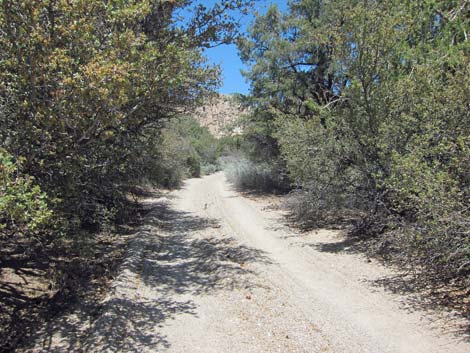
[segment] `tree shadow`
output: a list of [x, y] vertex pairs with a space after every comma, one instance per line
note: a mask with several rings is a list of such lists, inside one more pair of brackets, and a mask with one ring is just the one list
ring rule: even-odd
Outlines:
[[[153, 206], [138, 234], [130, 243], [125, 260], [120, 269], [120, 273], [113, 284], [110, 299], [103, 304], [86, 298], [61, 319], [52, 321], [47, 329], [48, 333], [41, 332], [37, 336], [46, 338], [41, 340], [42, 352], [153, 352], [169, 347], [170, 343], [167, 338], [159, 333], [159, 328], [177, 316], [182, 315], [197, 316], [197, 307], [193, 297], [213, 294], [221, 290], [246, 289], [255, 287], [254, 279], [257, 274], [248, 267], [250, 263], [269, 263], [268, 257], [261, 251], [239, 244], [232, 238], [220, 234], [217, 220], [198, 217], [192, 214], [172, 209], [168, 201], [157, 201]], [[64, 338], [57, 344], [57, 337]]]
[[[135, 231], [130, 227], [120, 226], [116, 233], [80, 234], [73, 238], [60, 238], [44, 239], [12, 239], [11, 245], [3, 241], [0, 251], [0, 338], [0, 353], [22, 351], [31, 344], [48, 321], [52, 322], [65, 313], [77, 308], [84, 312], [86, 308], [96, 311], [97, 304], [103, 296], [100, 291], [104, 290], [122, 256], [122, 246]], [[86, 301], [91, 301], [94, 305], [89, 305]]]
[[360, 250], [360, 240], [353, 238], [348, 237], [342, 240], [333, 242], [328, 242], [313, 244], [308, 244], [308, 246], [312, 247], [321, 252], [334, 253], [332, 254], [345, 253], [358, 253]]
[[[408, 311], [418, 311], [435, 314], [444, 313], [442, 316], [443, 326], [447, 332], [453, 334], [458, 340], [470, 342], [470, 291], [462, 288], [466, 286], [439, 283], [438, 280], [433, 281], [432, 276], [428, 273], [422, 273], [418, 267], [412, 265], [408, 266], [400, 265], [398, 274], [386, 276], [373, 280], [364, 280], [367, 284], [373, 287], [382, 288], [391, 293], [400, 295], [401, 306]], [[370, 239], [362, 239], [350, 235], [336, 242], [327, 242], [307, 245], [319, 251], [336, 254], [340, 253], [349, 254], [362, 254], [368, 257], [373, 257], [388, 267], [391, 263], [388, 258], [387, 250], [390, 251], [389, 244], [385, 241], [372, 243]], [[376, 249], [371, 249], [373, 243]]]
[[158, 222], [161, 228], [169, 232], [170, 236], [162, 237], [159, 242], [145, 249], [142, 277], [146, 283], [158, 284], [158, 289], [164, 293], [175, 293], [179, 294], [188, 293], [198, 295], [222, 289], [228, 289], [232, 290], [237, 287], [250, 288], [253, 284], [246, 280], [246, 275], [255, 274], [245, 266], [255, 262], [270, 263], [269, 258], [262, 251], [237, 243], [234, 239], [218, 234], [214, 236], [199, 238], [190, 235], [207, 228], [214, 228], [216, 233], [219, 226], [217, 220], [195, 217], [188, 213], [165, 210], [165, 217], [152, 217], [149, 222]]
[[[163, 348], [168, 348], [170, 344], [165, 336], [158, 333], [158, 329], [162, 322], [169, 320], [180, 314], [187, 314], [196, 315], [194, 302], [186, 301], [175, 301], [170, 299], [160, 298], [157, 303], [147, 300], [133, 300], [118, 298], [113, 298], [97, 310], [96, 304], [88, 303], [85, 307], [83, 304], [73, 310], [73, 315], [66, 316], [49, 324], [47, 334], [41, 333], [42, 341], [33, 349], [36, 351], [52, 353], [73, 352], [77, 353], [88, 352], [125, 352], [138, 353], [152, 351], [158, 351]], [[85, 320], [89, 322], [89, 326], [84, 325]], [[94, 316], [89, 314], [94, 311]]]
[[13, 352], [16, 345], [23, 337], [22, 331], [27, 327], [33, 327], [38, 319], [47, 311], [47, 303], [48, 297], [45, 293], [44, 281], [49, 265], [47, 254], [37, 243], [20, 238], [9, 241], [2, 240], [0, 252], [0, 338], [0, 352]]
[[428, 313], [441, 313], [440, 318], [442, 325], [447, 332], [453, 334], [459, 341], [470, 342], [470, 291], [462, 289], [462, 286], [437, 283], [433, 283], [429, 281], [429, 275], [423, 277], [417, 270], [412, 273], [407, 273], [403, 272], [393, 276], [385, 276], [378, 279], [366, 282], [374, 287], [384, 288], [387, 291], [394, 294], [399, 294], [402, 307], [411, 312], [416, 311], [420, 311]]

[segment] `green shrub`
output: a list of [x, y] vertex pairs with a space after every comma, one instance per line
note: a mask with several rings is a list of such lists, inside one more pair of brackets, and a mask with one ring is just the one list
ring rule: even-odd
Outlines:
[[[466, 280], [470, 285], [470, 241], [469, 226], [470, 212], [470, 110], [468, 105], [470, 94], [470, 41], [465, 30], [470, 24], [469, 9], [459, 1], [376, 1], [354, 2], [345, 0], [316, 2], [301, 0], [290, 3], [289, 14], [281, 14], [276, 6], [256, 18], [247, 38], [240, 40], [241, 57], [249, 67], [245, 75], [251, 82], [251, 95], [245, 99], [253, 110], [247, 122], [245, 144], [253, 143], [252, 160], [283, 162], [296, 190], [289, 202], [295, 219], [305, 225], [319, 226], [334, 215], [349, 214], [361, 215], [362, 219], [356, 222], [353, 234], [383, 239], [395, 250], [394, 256], [406, 267], [411, 267], [429, 280], [445, 283]], [[270, 173], [242, 172], [234, 175], [265, 175]], [[263, 166], [263, 172], [272, 170], [269, 166]]]
[[192, 117], [184, 116], [167, 121], [159, 136], [146, 135], [141, 142], [148, 152], [141, 156], [135, 157], [140, 159], [139, 163], [143, 172], [144, 178], [140, 180], [145, 183], [148, 182], [152, 184], [172, 188], [180, 186], [184, 179], [192, 177], [199, 177], [203, 174], [206, 174], [208, 169], [217, 169], [217, 159], [219, 155], [218, 144], [218, 140], [210, 134], [207, 128], [203, 127]]
[[[247, 2], [231, 0], [206, 7], [192, 4], [188, 1], [137, 0], [107, 1], [96, 0], [78, 1], [54, 1], [4, 0], [0, 9], [0, 146], [11, 152], [15, 158], [25, 157], [24, 172], [34, 177], [41, 190], [54, 200], [54, 211], [69, 221], [70, 227], [99, 229], [105, 221], [119, 221], [119, 215], [127, 209], [129, 192], [137, 181], [158, 175], [144, 175], [146, 171], [155, 171], [156, 167], [146, 164], [159, 155], [148, 147], [155, 147], [162, 129], [168, 121], [191, 109], [218, 86], [219, 68], [207, 64], [203, 54], [203, 48], [217, 42], [230, 41], [237, 30], [234, 14]], [[162, 183], [177, 184], [186, 171], [165, 169]], [[196, 9], [185, 24], [177, 20], [179, 11], [189, 7]], [[192, 175], [198, 175], [198, 157], [194, 154], [184, 163], [192, 165]], [[203, 158], [213, 159], [204, 142], [202, 147], [193, 146]], [[162, 161], [163, 168], [172, 168], [171, 161]]]
[[282, 180], [276, 167], [269, 163], [257, 163], [243, 157], [237, 157], [233, 156], [223, 158], [223, 168], [229, 181], [232, 183], [237, 190], [244, 191], [273, 192], [281, 190]]
[[[407, 238], [399, 238], [401, 248], [409, 253], [408, 262], [424, 264], [431, 270], [434, 276], [446, 281], [454, 280], [458, 278], [470, 281], [470, 211], [469, 207], [470, 193], [470, 112], [464, 108], [469, 93], [468, 88], [470, 81], [470, 67], [468, 59], [457, 56], [454, 63], [459, 71], [439, 71], [440, 63], [434, 63], [415, 67], [414, 73], [395, 86], [389, 93], [397, 96], [393, 111], [399, 118], [396, 124], [385, 127], [388, 136], [406, 136], [406, 141], [396, 145], [392, 154], [389, 173], [381, 178], [380, 186], [387, 190], [387, 196], [383, 202], [392, 218], [392, 227], [407, 234]], [[407, 96], [406, 100], [397, 101], [403, 95]], [[406, 239], [409, 244], [402, 244]]]
[[21, 171], [21, 163], [13, 161], [12, 156], [2, 149], [0, 149], [0, 232], [3, 236], [32, 235], [36, 234], [49, 227], [53, 215], [51, 210], [49, 209], [46, 194], [42, 192], [39, 186], [34, 184], [34, 179]]
[[220, 171], [221, 170], [221, 166], [217, 163], [218, 164], [214, 164], [202, 165], [201, 168], [201, 174], [204, 175], [210, 175]]

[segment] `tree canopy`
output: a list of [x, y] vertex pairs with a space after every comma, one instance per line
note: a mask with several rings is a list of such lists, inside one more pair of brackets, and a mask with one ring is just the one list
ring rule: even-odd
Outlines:
[[202, 53], [203, 48], [229, 42], [238, 34], [234, 14], [246, 5], [246, 1], [222, 1], [209, 8], [200, 4], [193, 9], [193, 16], [183, 21], [179, 13], [189, 7], [191, 2], [186, 0], [92, 1], [18, 1], [2, 0], [0, 4], [0, 81], [0, 131], [1, 147], [5, 149], [16, 159], [21, 159], [24, 172], [33, 177], [47, 195], [52, 208], [72, 225], [100, 224], [101, 216], [119, 213], [125, 201], [129, 185], [135, 184], [152, 162], [158, 164], [158, 160], [146, 146], [154, 145], [166, 121], [191, 109], [218, 86], [219, 80], [219, 69], [208, 63]]
[[248, 35], [239, 42], [241, 56], [249, 68], [245, 74], [251, 83], [251, 91], [246, 100], [254, 108], [245, 138], [277, 158], [289, 175], [293, 188], [301, 190], [306, 195], [304, 204], [298, 211], [299, 221], [309, 224], [322, 224], [334, 214], [353, 211], [363, 216], [357, 234], [395, 234], [393, 244], [408, 254], [407, 260], [417, 259], [442, 275], [445, 280], [467, 278], [470, 273], [469, 235], [468, 230], [470, 189], [469, 178], [470, 135], [469, 94], [470, 71], [468, 30], [470, 26], [470, 4], [466, 1], [372, 1], [333, 1], [300, 0], [290, 2], [290, 12], [282, 13], [273, 5], [266, 14], [257, 17]]

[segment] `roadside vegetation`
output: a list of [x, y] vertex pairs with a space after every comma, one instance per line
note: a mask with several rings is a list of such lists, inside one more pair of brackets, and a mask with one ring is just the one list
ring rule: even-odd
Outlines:
[[[251, 0], [222, 0], [212, 6], [194, 5], [189, 0], [89, 0], [61, 1], [0, 0], [0, 337], [0, 352], [12, 351], [45, 316], [61, 312], [86, 285], [109, 282], [129, 234], [144, 211], [137, 201], [147, 186], [178, 187], [184, 178], [201, 176], [226, 166], [228, 176], [240, 190], [290, 193], [290, 210], [297, 225], [307, 228], [347, 222], [353, 237], [369, 242], [376, 253], [403, 266], [418, 279], [434, 288], [451, 285], [468, 298], [470, 283], [470, 6], [468, 0], [421, 1], [291, 0], [288, 13], [281, 13], [275, 6], [256, 18], [245, 38], [239, 38], [240, 20]], [[247, 68], [245, 75], [252, 85], [250, 95], [236, 98], [249, 108], [241, 123], [243, 132], [217, 140], [190, 115], [212, 95], [220, 82], [220, 69], [208, 63], [203, 53], [205, 48], [236, 41]]]
[[[9, 351], [27, 334], [28, 326], [20, 330], [18, 325], [35, 322], [34, 305], [70, 295], [80, 287], [80, 277], [89, 278], [101, 256], [97, 240], [104, 234], [115, 234], [117, 225], [123, 225], [137, 217], [140, 207], [135, 203], [137, 186], [148, 184], [175, 188], [187, 176], [198, 176], [207, 169], [214, 169], [217, 152], [215, 139], [187, 115], [213, 93], [219, 82], [219, 68], [208, 64], [203, 54], [204, 48], [233, 41], [239, 27], [234, 16], [239, 15], [248, 1], [220, 1], [213, 6], [191, 5], [191, 1], [104, 1], [98, 0], [76, 1], [18, 1], [2, 0], [0, 4], [0, 194], [0, 298], [2, 302], [0, 312], [0, 351]], [[43, 285], [41, 290], [26, 293], [25, 287], [33, 282]], [[109, 265], [103, 261], [97, 265], [107, 274]], [[180, 15], [188, 12], [184, 22]]]
[[322, 1], [300, 0], [291, 2], [288, 13], [281, 13], [275, 5], [256, 19], [247, 36], [238, 42], [241, 56], [248, 67], [245, 75], [251, 84], [251, 93], [243, 99], [252, 110], [245, 122], [243, 141], [246, 160], [238, 164], [232, 174], [238, 186], [267, 190], [280, 180], [292, 190], [289, 204], [294, 221], [302, 227], [316, 227], [348, 221], [352, 236], [370, 243], [374, 251], [387, 259], [398, 262], [418, 280], [431, 288], [453, 284], [465, 296], [470, 287], [470, 44], [468, 37], [470, 25], [470, 3], [462, 0], [442, 1]]

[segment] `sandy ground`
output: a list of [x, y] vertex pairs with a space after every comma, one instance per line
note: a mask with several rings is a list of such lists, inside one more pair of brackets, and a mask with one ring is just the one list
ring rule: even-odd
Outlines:
[[31, 352], [218, 352], [404, 352], [449, 353], [470, 352], [470, 345], [453, 320], [444, 320], [450, 316], [423, 312], [406, 305], [403, 297], [386, 292], [382, 287], [374, 285], [378, 280], [394, 275], [391, 271], [361, 255], [344, 252], [347, 242], [339, 233], [326, 230], [299, 235], [283, 224], [282, 212], [269, 207], [270, 199], [245, 197], [231, 190], [222, 173], [206, 177], [187, 181], [183, 189], [170, 194], [164, 199], [154, 200], [155, 208], [150, 214], [146, 225], [132, 241], [127, 258], [97, 319], [86, 325], [81, 324], [76, 312], [70, 314], [54, 325], [51, 334], [41, 334]]

